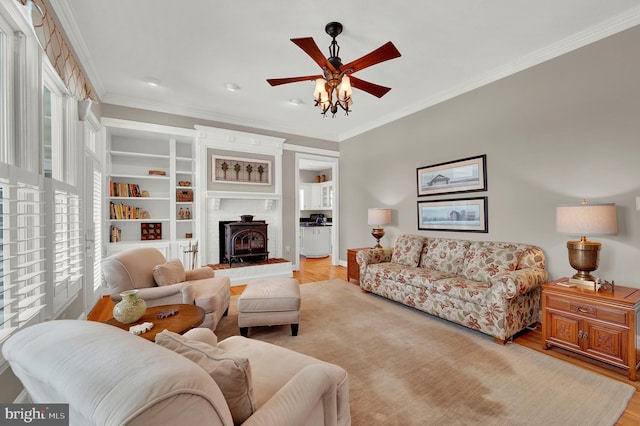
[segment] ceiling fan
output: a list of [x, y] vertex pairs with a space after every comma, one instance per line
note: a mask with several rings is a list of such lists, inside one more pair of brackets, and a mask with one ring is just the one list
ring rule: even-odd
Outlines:
[[[339, 53], [340, 48], [335, 38], [344, 30], [342, 24], [338, 22], [330, 22], [325, 27], [325, 32], [333, 39], [329, 48], [330, 57], [325, 58], [312, 37], [290, 39], [311, 57], [321, 68], [323, 74], [288, 78], [267, 79], [268, 84], [274, 86], [302, 81], [316, 80], [316, 87], [314, 91], [315, 105], [321, 108], [324, 117], [330, 110], [334, 118], [339, 107], [343, 109], [346, 115], [351, 111], [349, 107], [353, 102], [351, 96], [351, 87], [357, 88], [380, 98], [386, 94], [391, 88], [364, 81], [352, 75], [354, 73], [370, 66], [402, 56], [390, 40], [380, 47], [356, 60], [343, 65]], [[332, 99], [335, 91], [335, 101]]]

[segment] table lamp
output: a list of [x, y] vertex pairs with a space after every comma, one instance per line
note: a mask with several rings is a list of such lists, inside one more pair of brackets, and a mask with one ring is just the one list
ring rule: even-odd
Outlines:
[[391, 213], [390, 209], [386, 208], [368, 208], [368, 224], [373, 226], [371, 234], [376, 240], [376, 245], [372, 248], [383, 248], [380, 244], [380, 240], [385, 234], [384, 230], [381, 225], [387, 225], [391, 223]]
[[579, 204], [565, 204], [557, 206], [556, 213], [556, 229], [558, 233], [580, 236], [580, 241], [567, 241], [569, 263], [578, 272], [571, 278], [584, 281], [595, 281], [591, 273], [598, 268], [599, 259], [600, 243], [587, 240], [587, 236], [616, 234], [618, 230], [615, 203], [589, 204], [584, 200]]

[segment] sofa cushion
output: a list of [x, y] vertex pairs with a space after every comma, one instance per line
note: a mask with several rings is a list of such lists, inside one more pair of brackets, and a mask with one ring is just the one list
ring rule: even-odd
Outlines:
[[186, 280], [186, 273], [181, 261], [178, 259], [173, 259], [163, 264], [157, 265], [153, 268], [153, 276], [155, 281], [158, 286], [170, 285], [183, 282]]
[[[490, 288], [490, 284], [478, 281], [470, 280], [462, 276], [456, 276], [431, 282], [430, 294], [432, 300], [440, 302], [433, 306], [451, 306], [451, 300], [456, 299], [468, 302], [478, 306], [478, 311], [486, 311], [487, 307], [487, 293]], [[460, 312], [461, 320], [463, 320], [464, 312]], [[475, 309], [471, 305], [467, 305], [468, 309]], [[491, 310], [499, 308], [493, 306]]]
[[433, 286], [433, 282], [447, 278], [455, 277], [455, 274], [451, 273], [418, 267], [405, 267], [396, 274], [396, 278], [397, 282], [415, 287], [428, 289]]
[[418, 265], [424, 244], [425, 244], [426, 238], [421, 236], [404, 234], [399, 236], [395, 241], [391, 261], [398, 264], [414, 267]]
[[446, 239], [439, 238], [431, 240], [428, 244], [429, 246], [427, 251], [422, 253], [420, 266], [429, 269], [455, 274], [460, 274], [463, 269], [465, 255], [471, 242], [466, 240]]
[[155, 342], [160, 345], [184, 356], [197, 364], [209, 374], [220, 388], [228, 405], [235, 424], [242, 424], [256, 409], [256, 405], [251, 376], [251, 371], [248, 359], [244, 357], [232, 354], [221, 349], [196, 340], [191, 340], [176, 333], [166, 330], [156, 335]]
[[470, 246], [465, 257], [463, 274], [467, 279], [487, 283], [492, 277], [515, 270], [518, 264], [519, 258], [523, 252], [517, 244], [493, 242], [474, 242]]

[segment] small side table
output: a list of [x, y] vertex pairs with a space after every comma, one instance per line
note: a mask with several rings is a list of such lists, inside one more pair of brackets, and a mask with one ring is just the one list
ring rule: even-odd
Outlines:
[[[122, 329], [128, 331], [131, 326], [138, 325], [147, 322], [152, 322], [155, 326], [147, 332], [139, 335], [139, 336], [151, 341], [155, 341], [155, 335], [166, 329], [170, 331], [182, 334], [189, 330], [203, 324], [205, 314], [204, 309], [196, 305], [184, 304], [173, 304], [171, 305], [164, 305], [151, 307], [147, 308], [145, 314], [136, 322], [129, 324], [123, 324], [112, 318], [104, 322], [105, 323]], [[178, 309], [177, 313], [171, 316], [164, 318], [157, 318], [157, 314], [162, 311], [170, 309]]]
[[351, 278], [359, 282], [360, 276], [359, 266], [356, 260], [356, 256], [358, 251], [363, 250], [370, 249], [370, 247], [365, 247], [361, 248], [357, 248], [347, 249], [347, 273], [348, 281], [351, 282]]
[[603, 290], [597, 291], [575, 287], [566, 287], [561, 284], [568, 282], [568, 277], [542, 285], [542, 346], [545, 350], [555, 346], [628, 370], [629, 380], [635, 380], [640, 359], [636, 338], [640, 325], [640, 289], [620, 286], [616, 285], [614, 290]]

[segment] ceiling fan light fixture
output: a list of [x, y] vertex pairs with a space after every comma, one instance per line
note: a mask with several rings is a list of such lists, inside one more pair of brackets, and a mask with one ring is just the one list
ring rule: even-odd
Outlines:
[[311, 37], [295, 38], [290, 40], [308, 54], [322, 70], [322, 74], [285, 78], [267, 79], [268, 83], [272, 86], [297, 82], [315, 80], [315, 88], [313, 94], [316, 106], [322, 109], [322, 115], [326, 117], [326, 113], [330, 110], [333, 118], [339, 109], [344, 110], [346, 116], [350, 111], [349, 106], [353, 104], [352, 95], [352, 88], [355, 87], [381, 99], [391, 88], [372, 83], [353, 77], [353, 87], [350, 75], [370, 66], [402, 56], [390, 41], [369, 53], [344, 65], [339, 55], [341, 49], [335, 38], [344, 30], [341, 23], [331, 22], [325, 26], [325, 32], [333, 39], [329, 48], [330, 57], [325, 57]]
[[328, 97], [326, 87], [326, 82], [323, 78], [319, 78], [315, 80], [315, 88], [313, 94], [314, 94], [314, 98], [318, 99], [321, 98], [321, 95], [324, 95], [324, 97]]
[[350, 98], [352, 95], [352, 89], [350, 79], [349, 77], [346, 73], [342, 78], [340, 85], [338, 86], [338, 90], [341, 98]]

